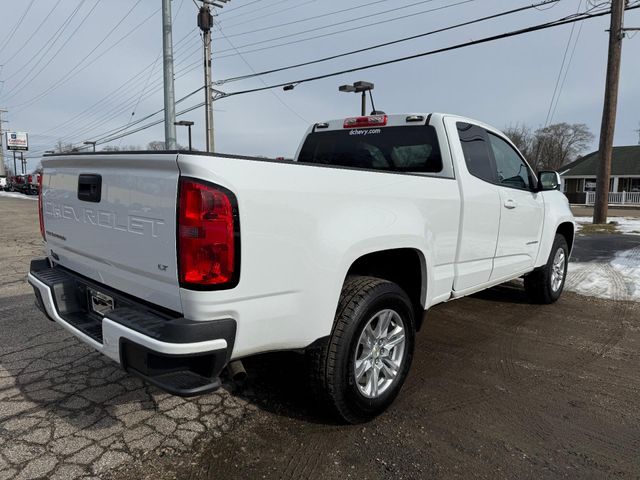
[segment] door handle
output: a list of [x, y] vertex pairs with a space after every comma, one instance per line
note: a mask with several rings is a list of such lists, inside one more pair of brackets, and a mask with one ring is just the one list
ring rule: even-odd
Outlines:
[[512, 199], [508, 199], [504, 201], [504, 207], [508, 209], [514, 209], [517, 207], [517, 203]]

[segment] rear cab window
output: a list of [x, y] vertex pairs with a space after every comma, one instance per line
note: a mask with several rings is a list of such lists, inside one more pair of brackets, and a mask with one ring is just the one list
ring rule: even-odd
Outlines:
[[416, 126], [395, 126], [375, 128], [332, 130], [313, 132], [306, 137], [297, 160], [302, 163], [371, 170], [394, 172], [436, 174], [443, 171], [443, 163], [437, 133], [433, 126], [426, 125]]

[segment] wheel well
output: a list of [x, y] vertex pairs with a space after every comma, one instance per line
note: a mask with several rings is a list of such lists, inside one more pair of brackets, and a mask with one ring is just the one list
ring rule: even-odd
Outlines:
[[422, 290], [423, 282], [426, 282], [426, 275], [421, 254], [417, 250], [406, 248], [404, 249], [395, 249], [375, 252], [362, 256], [355, 261], [350, 268], [347, 275], [365, 275], [384, 279], [396, 283], [406, 292], [414, 308], [414, 313], [417, 329], [421, 328], [424, 311], [422, 300]]
[[559, 225], [557, 229], [557, 233], [564, 236], [568, 246], [570, 253], [572, 250], [574, 238], [574, 226], [571, 222], [567, 222]]

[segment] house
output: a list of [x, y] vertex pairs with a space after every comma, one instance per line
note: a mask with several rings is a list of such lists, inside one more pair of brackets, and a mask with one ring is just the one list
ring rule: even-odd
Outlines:
[[[610, 192], [609, 204], [640, 204], [640, 145], [626, 146], [614, 147], [611, 166]], [[593, 204], [595, 199], [596, 179], [600, 157], [598, 152], [593, 152], [571, 163], [564, 166], [559, 170], [562, 180], [562, 189], [572, 203], [581, 204]]]

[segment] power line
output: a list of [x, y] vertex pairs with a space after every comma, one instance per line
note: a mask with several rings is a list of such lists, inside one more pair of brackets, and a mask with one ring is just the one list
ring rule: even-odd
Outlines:
[[7, 47], [15, 35], [15, 34], [27, 15], [33, 4], [35, 0], [31, 0], [26, 9], [18, 21], [10, 31], [6, 38], [6, 39], [0, 47], [0, 51], [4, 51], [5, 47]]
[[[554, 104], [556, 100], [556, 96], [562, 77], [569, 49], [572, 42], [576, 24], [574, 22], [571, 26], [570, 34], [564, 51], [560, 68], [556, 81], [547, 114], [545, 121], [545, 127], [549, 124]], [[582, 4], [583, 0], [579, 0], [576, 14], [580, 11]]]
[[[139, 32], [139, 27], [155, 16], [161, 9], [157, 9], [150, 14], [114, 43], [85, 65], [81, 67], [80, 66], [103, 43], [124, 20], [128, 15], [128, 13], [103, 39], [96, 47], [78, 62], [75, 66], [59, 79], [55, 83], [39, 94], [24, 102], [14, 105], [13, 108], [21, 111], [27, 106], [31, 105], [50, 92], [65, 83], [76, 74], [84, 70], [94, 63], [134, 33]], [[139, 0], [130, 11], [138, 5], [142, 0]]]
[[[88, 116], [95, 110], [99, 109], [104, 110], [104, 103], [114, 103], [114, 101], [124, 97], [119, 92], [127, 88], [132, 88], [142, 80], [142, 75], [154, 65], [155, 61], [150, 63], [136, 74], [128, 79], [115, 89], [107, 92], [105, 96], [78, 114], [74, 114], [70, 119], [43, 132], [43, 134], [52, 132], [69, 125], [73, 125], [80, 122], [84, 123], [83, 117]], [[179, 40], [175, 44], [175, 54], [194, 42], [188, 42], [182, 46], [178, 46], [191, 35], [196, 28], [194, 28]], [[194, 54], [188, 56], [188, 58]]]
[[[13, 89], [9, 91], [6, 95], [14, 95], [24, 89], [49, 65], [53, 62], [53, 61], [70, 41], [84, 24], [87, 19], [97, 7], [101, 0], [98, 0], [85, 15], [75, 28], [53, 55], [49, 57], [47, 63], [36, 72], [31, 78], [27, 80], [31, 74], [36, 69], [37, 65], [33, 65], [31, 69], [27, 73], [16, 85]], [[11, 107], [18, 106], [15, 105]]]
[[[269, 14], [260, 16], [246, 21], [239, 24], [248, 23], [257, 19], [261, 19], [270, 16], [308, 4], [315, 0], [303, 2], [293, 7], [287, 7], [289, 8], [273, 11]], [[281, 0], [273, 2], [266, 6], [253, 9], [251, 13], [255, 13], [267, 9], [273, 9], [274, 6], [291, 1], [292, 0]], [[229, 18], [223, 17], [229, 20], [246, 16], [246, 13], [240, 13], [242, 14], [230, 16]], [[229, 14], [233, 9], [224, 10], [217, 15], [222, 16]], [[241, 7], [236, 7], [237, 9]]]
[[378, 44], [346, 52], [288, 66], [267, 70], [251, 75], [238, 76], [220, 80], [214, 83], [220, 85], [231, 82], [274, 73], [319, 63], [384, 47], [417, 39], [474, 24], [510, 15], [548, 4], [559, 2], [561, 0], [544, 0], [543, 2], [506, 11], [478, 18], [468, 21], [445, 27], [391, 41]]
[[15, 50], [12, 56], [5, 60], [4, 63], [7, 63], [14, 59], [35, 37], [35, 35], [58, 7], [61, 4], [62, 0], [58, 0], [51, 9], [43, 18], [39, 25], [35, 29], [28, 37], [26, 41], [22, 43], [19, 49]]
[[[7, 81], [13, 78], [23, 71], [23, 69], [30, 65], [34, 68], [36, 68], [40, 62], [44, 59], [47, 54], [54, 46], [60, 38], [66, 29], [71, 23], [73, 19], [77, 14], [85, 3], [87, 0], [81, 0], [78, 4], [58, 28], [44, 43], [45, 48], [38, 49], [23, 65], [16, 70], [16, 72], [6, 78]], [[34, 64], [33, 61], [40, 55], [40, 59]]]
[[[119, 139], [129, 134], [141, 131], [141, 129], [137, 129], [127, 134], [105, 141], [103, 139], [117, 134], [125, 130], [125, 128], [130, 128], [147, 120], [160, 113], [164, 112], [164, 107], [136, 121], [129, 124], [128, 127], [121, 126], [105, 132], [95, 137], [98, 146], [99, 145]], [[201, 87], [175, 101], [179, 104], [201, 91], [205, 87]], [[150, 127], [158, 124], [164, 122], [164, 119], [160, 119], [152, 124], [148, 124], [143, 130]], [[185, 111], [176, 113], [180, 115], [194, 109], [194, 107]], [[33, 154], [42, 154], [45, 150], [33, 152]], [[201, 107], [205, 103], [201, 103], [197, 108]], [[77, 141], [73, 143], [80, 145]], [[65, 139], [60, 140], [65, 142]]]
[[[224, 97], [227, 97], [262, 91], [274, 88], [278, 88], [293, 84], [300, 84], [319, 80], [341, 75], [406, 61], [414, 59], [455, 50], [467, 47], [486, 43], [502, 39], [573, 23], [610, 14], [610, 9], [605, 11], [589, 14], [572, 15], [558, 20], [537, 25], [497, 35], [490, 36], [475, 40], [429, 51], [384, 61], [325, 74], [277, 84], [266, 87], [262, 87], [234, 92], [225, 94]], [[640, 4], [626, 7], [626, 10], [632, 10], [640, 8]]]
[[[74, 131], [72, 135], [68, 135], [60, 140], [65, 141], [73, 137], [77, 138], [87, 136], [92, 131], [102, 126], [131, 108], [131, 103], [137, 97], [138, 93], [133, 93], [117, 105], [109, 110], [105, 111], [103, 116], [93, 120], [78, 131]], [[200, 61], [198, 60], [183, 69], [176, 71], [176, 78], [179, 78], [199, 67]], [[155, 81], [151, 90], [144, 94], [142, 100], [149, 98], [158, 91], [162, 89], [162, 79]], [[145, 117], [142, 119], [131, 124], [134, 125], [149, 118]], [[161, 109], [150, 116], [161, 113], [165, 110]], [[123, 127], [117, 127], [118, 129]]]
[[[274, 92], [275, 91], [270, 90], [270, 92], [277, 101], [283, 105], [286, 109], [292, 113], [306, 124], [310, 122], [302, 116], [296, 111]], [[253, 77], [257, 76], [261, 83], [266, 86], [267, 85], [261, 77], [257, 75], [254, 69], [251, 65], [239, 51], [238, 54], [241, 59], [249, 69], [253, 72]], [[221, 34], [232, 47], [235, 48], [232, 42], [226, 36], [219, 24], [216, 22], [215, 24]]]
[[231, 38], [260, 32], [282, 27], [301, 23], [347, 12], [366, 7], [369, 8], [373, 5], [389, 1], [390, 0], [376, 0], [365, 4], [338, 10], [336, 10], [322, 14], [295, 20], [284, 23], [278, 24], [243, 32], [232, 34], [227, 34], [226, 37]]
[[223, 10], [220, 14], [220, 15], [223, 13], [229, 13], [234, 11], [251, 5], [257, 3], [261, 2], [263, 0], [255, 0], [248, 2], [236, 7], [225, 10]]
[[[512, 31], [446, 47], [394, 59], [330, 73], [263, 87], [228, 93], [220, 97], [223, 98], [257, 92], [278, 88], [291, 84], [297, 84], [306, 83], [354, 72], [401, 62], [477, 45], [547, 29], [578, 22], [610, 14], [611, 10], [585, 14], [573, 15], [556, 20]], [[101, 143], [113, 141], [149, 128], [162, 122], [160, 120], [140, 127], [133, 131], [121, 133], [112, 138], [102, 139]], [[204, 106], [204, 101], [178, 114], [182, 114]], [[632, 10], [640, 8], [640, 3], [632, 6], [628, 6], [625, 10]]]
[[580, 23], [579, 27], [570, 57], [561, 83], [558, 92], [555, 105], [549, 119], [549, 123], [552, 122], [554, 117], [565, 85], [570, 68], [572, 62], [576, 51], [576, 48], [579, 42], [582, 30], [584, 24]]
[[[297, 36], [304, 34], [331, 28], [382, 15], [433, 2], [434, 0], [420, 0], [420, 1], [386, 10], [334, 23], [308, 29], [294, 33], [283, 35], [260, 41], [245, 44], [237, 47], [239, 49], [258, 45]], [[442, 7], [421, 12], [417, 12], [412, 14], [385, 20], [379, 23], [386, 23], [438, 10], [452, 7], [463, 3], [467, 3], [474, 0], [467, 0], [451, 5], [446, 5]], [[233, 49], [221, 50], [215, 53], [224, 53]], [[346, 31], [350, 31], [364, 27], [357, 27]], [[366, 26], [370, 26], [378, 24], [377, 22]], [[340, 32], [332, 32], [334, 34]]]
[[[456, 3], [447, 5], [425, 10], [411, 14], [371, 23], [359, 26], [344, 29], [332, 32], [313, 36], [297, 40], [294, 40], [273, 45], [242, 51], [243, 54], [258, 52], [280, 47], [297, 44], [321, 38], [324, 38], [343, 33], [351, 32], [358, 30], [391, 22], [408, 18], [415, 16], [455, 7], [476, 0], [463, 0]], [[235, 56], [235, 54], [228, 54], [226, 55], [219, 55], [215, 56], [216, 59], [220, 59]]]

